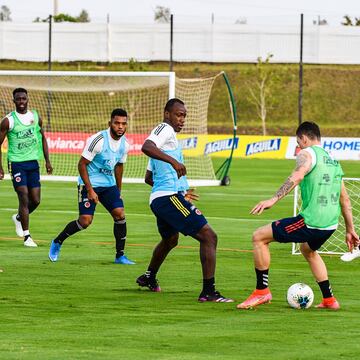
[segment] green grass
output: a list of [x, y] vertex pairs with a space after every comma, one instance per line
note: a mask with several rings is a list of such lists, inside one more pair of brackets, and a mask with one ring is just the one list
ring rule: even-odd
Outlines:
[[[320, 301], [320, 293], [303, 258], [290, 255], [290, 245], [271, 244], [272, 260], [270, 275], [273, 303], [251, 311], [238, 311], [233, 304], [197, 303], [196, 299], [201, 289], [201, 273], [198, 255], [198, 244], [193, 239], [181, 237], [180, 246], [171, 253], [158, 274], [163, 293], [154, 293], [138, 289], [135, 280], [147, 267], [153, 247], [158, 240], [155, 220], [148, 207], [148, 188], [144, 185], [125, 184], [123, 194], [127, 216], [128, 230], [127, 255], [138, 262], [135, 266], [122, 266], [113, 264], [114, 248], [111, 219], [102, 206], [98, 207], [93, 225], [88, 229], [66, 240], [58, 263], [50, 263], [47, 258], [50, 240], [70, 221], [77, 217], [77, 196], [75, 184], [44, 182], [42, 188], [42, 202], [39, 208], [31, 217], [31, 233], [40, 246], [35, 249], [23, 248], [21, 239], [15, 237], [11, 216], [16, 210], [17, 200], [9, 180], [0, 183], [0, 234], [1, 272], [0, 302], [1, 318], [0, 359], [255, 359], [356, 359], [359, 353], [359, 297], [358, 262], [342, 263], [337, 256], [325, 256], [333, 289], [342, 306], [339, 312], [323, 311], [314, 308], [304, 311], [297, 311], [288, 307], [285, 296], [288, 287], [295, 282], [306, 282], [314, 289], [316, 303]], [[273, 194], [295, 164], [285, 160], [234, 160], [231, 172], [232, 183], [230, 187], [198, 188], [201, 198], [198, 205], [219, 235], [217, 262], [217, 287], [227, 296], [234, 297], [238, 303], [250, 294], [255, 284], [250, 237], [255, 228], [277, 218], [289, 215], [292, 211], [292, 197], [288, 197], [260, 217], [249, 216], [249, 210], [256, 202]], [[342, 162], [347, 176], [358, 176], [358, 164], [354, 162]]]

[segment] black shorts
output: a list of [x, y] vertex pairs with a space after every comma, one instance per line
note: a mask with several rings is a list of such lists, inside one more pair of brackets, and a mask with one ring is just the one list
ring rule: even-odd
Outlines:
[[26, 186], [29, 188], [35, 188], [40, 187], [40, 179], [39, 164], [37, 160], [29, 160], [31, 161], [17, 162], [8, 162], [8, 168], [13, 184], [14, 188], [21, 186]]
[[[120, 198], [120, 194], [119, 190], [116, 185], [109, 187], [98, 187], [92, 188], [98, 196], [99, 202], [106, 208], [109, 213], [116, 208], [123, 208], [124, 206], [123, 200]], [[78, 191], [79, 213], [81, 215], [93, 215], [96, 207], [96, 203], [88, 199], [87, 191], [84, 185], [78, 185]]]
[[307, 242], [310, 248], [315, 251], [319, 249], [334, 232], [336, 230], [326, 230], [312, 229], [307, 227], [302, 216], [299, 215], [295, 217], [286, 218], [272, 222], [273, 237], [277, 242], [284, 243], [303, 243]]
[[163, 239], [167, 239], [171, 236], [179, 232], [187, 236], [188, 235], [193, 236], [197, 234], [203, 226], [207, 224], [207, 220], [202, 214], [200, 210], [196, 208], [193, 204], [185, 200], [184, 196], [178, 193], [173, 195], [160, 197], [153, 200], [150, 206], [157, 219], [158, 230]]

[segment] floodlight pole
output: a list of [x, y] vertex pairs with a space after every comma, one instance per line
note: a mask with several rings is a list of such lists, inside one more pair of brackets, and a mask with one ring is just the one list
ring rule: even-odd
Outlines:
[[298, 124], [300, 125], [302, 122], [302, 109], [303, 101], [302, 103], [303, 97], [303, 14], [301, 14], [300, 23], [300, 51], [299, 72], [299, 85], [298, 106]]
[[173, 14], [171, 14], [170, 17], [170, 65], [170, 70], [172, 73], [173, 69]]

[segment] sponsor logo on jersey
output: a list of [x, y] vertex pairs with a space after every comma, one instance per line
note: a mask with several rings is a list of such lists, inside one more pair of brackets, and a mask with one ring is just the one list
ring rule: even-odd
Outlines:
[[231, 150], [234, 145], [234, 149], [238, 149], [239, 138], [230, 138], [228, 139], [220, 140], [212, 142], [206, 144], [204, 152], [205, 155], [209, 154], [226, 150]]
[[257, 142], [251, 143], [246, 146], [246, 156], [254, 155], [255, 154], [265, 152], [274, 151], [278, 151], [280, 148], [281, 143], [281, 139], [279, 138], [275, 138], [277, 139], [271, 139]]
[[27, 138], [33, 136], [34, 132], [34, 128], [28, 128], [30, 129], [26, 129], [22, 131], [20, 131], [17, 133], [17, 137], [18, 139], [22, 139]]
[[178, 140], [179, 142], [180, 147], [185, 150], [190, 149], [195, 149], [197, 146], [198, 141], [198, 137], [189, 137], [191, 138], [180, 139]]

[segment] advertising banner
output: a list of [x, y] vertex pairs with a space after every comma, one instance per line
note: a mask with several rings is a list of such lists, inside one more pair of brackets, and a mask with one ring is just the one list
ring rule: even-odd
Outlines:
[[285, 158], [285, 154], [288, 146], [288, 137], [258, 136], [238, 136], [234, 139], [232, 136], [224, 135], [203, 135], [191, 136], [184, 134], [179, 134], [178, 137], [184, 151], [184, 155], [189, 156], [209, 155], [213, 157], [227, 157], [230, 155], [232, 147], [234, 146], [233, 157], [252, 158]]
[[[323, 137], [321, 141], [323, 147], [327, 151], [337, 160], [360, 160], [360, 138], [351, 138], [329, 137]], [[298, 150], [296, 150], [297, 146], [296, 137], [289, 137], [289, 143], [288, 148], [286, 152], [286, 158], [291, 159], [295, 158], [295, 155]]]

